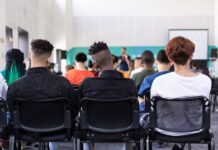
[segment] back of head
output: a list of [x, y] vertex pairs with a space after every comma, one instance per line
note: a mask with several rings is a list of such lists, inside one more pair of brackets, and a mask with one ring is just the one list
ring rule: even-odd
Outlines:
[[175, 64], [180, 65], [184, 65], [191, 59], [195, 49], [195, 47], [194, 43], [190, 41], [190, 40], [183, 37], [175, 37], [169, 42], [166, 49], [166, 53], [169, 59], [173, 61]]
[[88, 68], [93, 68], [94, 66], [93, 62], [90, 60], [88, 63]]
[[142, 67], [142, 58], [141, 57], [137, 57], [135, 60], [134, 65], [135, 68], [138, 68]]
[[87, 57], [86, 54], [81, 52], [82, 53], [79, 53], [77, 54], [75, 60], [77, 61], [75, 62], [81, 63], [85, 63], [87, 61]]
[[158, 53], [157, 57], [157, 61], [162, 64], [169, 64], [170, 62], [166, 54], [165, 50], [160, 50]]
[[50, 57], [54, 47], [53, 46], [49, 41], [41, 39], [35, 39], [37, 40], [33, 40], [31, 43], [31, 50], [33, 54], [33, 58], [35, 59], [46, 60]]
[[96, 42], [90, 47], [89, 52], [90, 56], [91, 55], [93, 59], [96, 63], [96, 65], [100, 67], [102, 69], [106, 68], [104, 67], [110, 67], [106, 69], [113, 69], [113, 61], [112, 56], [108, 47], [106, 43], [102, 42], [97, 42], [96, 44]]
[[142, 63], [148, 65], [152, 65], [154, 62], [154, 56], [152, 52], [148, 50], [147, 50], [143, 52], [142, 55]]
[[115, 55], [112, 54], [113, 64], [114, 64], [118, 63], [119, 59], [119, 57]]
[[12, 49], [8, 51], [7, 50], [6, 57], [6, 62], [10, 62], [15, 61], [17, 63], [23, 63], [24, 59], [24, 56], [23, 52], [22, 52], [18, 49]]
[[25, 74], [25, 64], [23, 63], [24, 59], [24, 54], [18, 49], [13, 49], [9, 50], [6, 54], [6, 72], [5, 77], [8, 85], [12, 84], [15, 81]]

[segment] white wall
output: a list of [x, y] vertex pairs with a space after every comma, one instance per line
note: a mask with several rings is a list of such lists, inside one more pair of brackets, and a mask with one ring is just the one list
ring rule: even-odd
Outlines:
[[[18, 49], [18, 27], [20, 27], [27, 31], [29, 35], [29, 48], [30, 46], [30, 42], [34, 39], [40, 38], [50, 40], [56, 48], [61, 49], [67, 49], [67, 37], [68, 38], [67, 34], [69, 30], [68, 28], [72, 28], [72, 17], [67, 17], [66, 16], [67, 12], [70, 13], [68, 9], [72, 8], [72, 0], [0, 0], [0, 55], [1, 60], [0, 61], [0, 71], [4, 66], [4, 56], [6, 51], [5, 46], [5, 42], [1, 42], [1, 39], [5, 40], [5, 25], [13, 29], [13, 47]], [[71, 7], [66, 7], [70, 3]], [[64, 25], [68, 22], [67, 26]], [[71, 15], [72, 16], [72, 12]]]
[[0, 0], [0, 68], [2, 68], [4, 64], [4, 60], [5, 56], [4, 58], [5, 52], [4, 46], [5, 40], [5, 35], [6, 37], [5, 32], [5, 1], [7, 0]]
[[209, 44], [214, 46], [214, 0], [103, 0], [73, 0], [74, 32], [73, 46], [89, 46], [94, 41], [102, 40], [107, 42], [113, 46], [119, 46], [123, 45], [128, 46], [139, 46], [137, 45], [146, 46], [165, 45], [168, 40], [168, 29], [177, 28], [183, 28], [187, 29], [191, 28], [204, 29], [209, 29]]
[[218, 46], [218, 0], [215, 0], [215, 45]]

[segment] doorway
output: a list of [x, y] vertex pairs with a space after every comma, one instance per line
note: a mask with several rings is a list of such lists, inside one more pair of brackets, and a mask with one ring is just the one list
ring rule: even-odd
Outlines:
[[28, 32], [20, 27], [18, 27], [18, 48], [24, 53], [24, 57], [25, 59], [28, 55], [29, 43], [28, 35]]

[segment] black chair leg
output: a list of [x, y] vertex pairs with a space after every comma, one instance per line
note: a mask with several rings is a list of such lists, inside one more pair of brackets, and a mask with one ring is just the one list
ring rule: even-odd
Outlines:
[[146, 150], [152, 150], [152, 142], [150, 140], [149, 136], [147, 136], [146, 143]]
[[73, 150], [77, 150], [77, 139], [75, 138], [73, 138]]
[[209, 143], [208, 144], [208, 150], [215, 150], [215, 146], [214, 135], [215, 134], [211, 133], [211, 138]]
[[14, 136], [10, 136], [9, 139], [9, 150], [14, 150], [15, 144], [14, 145], [15, 141], [15, 137]]
[[21, 145], [22, 147], [21, 142], [16, 143], [18, 144], [18, 150], [21, 150]]
[[45, 143], [43, 142], [39, 142], [39, 150], [45, 150]]
[[216, 103], [217, 99], [217, 95], [215, 93], [213, 100], [213, 112], [215, 112]]
[[144, 143], [144, 139], [142, 137], [140, 140], [140, 150], [144, 150], [144, 146], [145, 148]]
[[189, 150], [193, 149], [191, 147], [191, 143], [188, 143], [188, 150]]

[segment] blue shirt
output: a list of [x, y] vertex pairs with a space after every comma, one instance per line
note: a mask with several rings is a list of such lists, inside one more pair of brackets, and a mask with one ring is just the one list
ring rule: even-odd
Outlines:
[[167, 73], [169, 73], [169, 71], [164, 71], [162, 72], [158, 72], [145, 78], [143, 81], [142, 85], [141, 85], [139, 90], [138, 93], [139, 96], [144, 96], [145, 92], [149, 90], [151, 88], [152, 84], [155, 79], [156, 78]]

